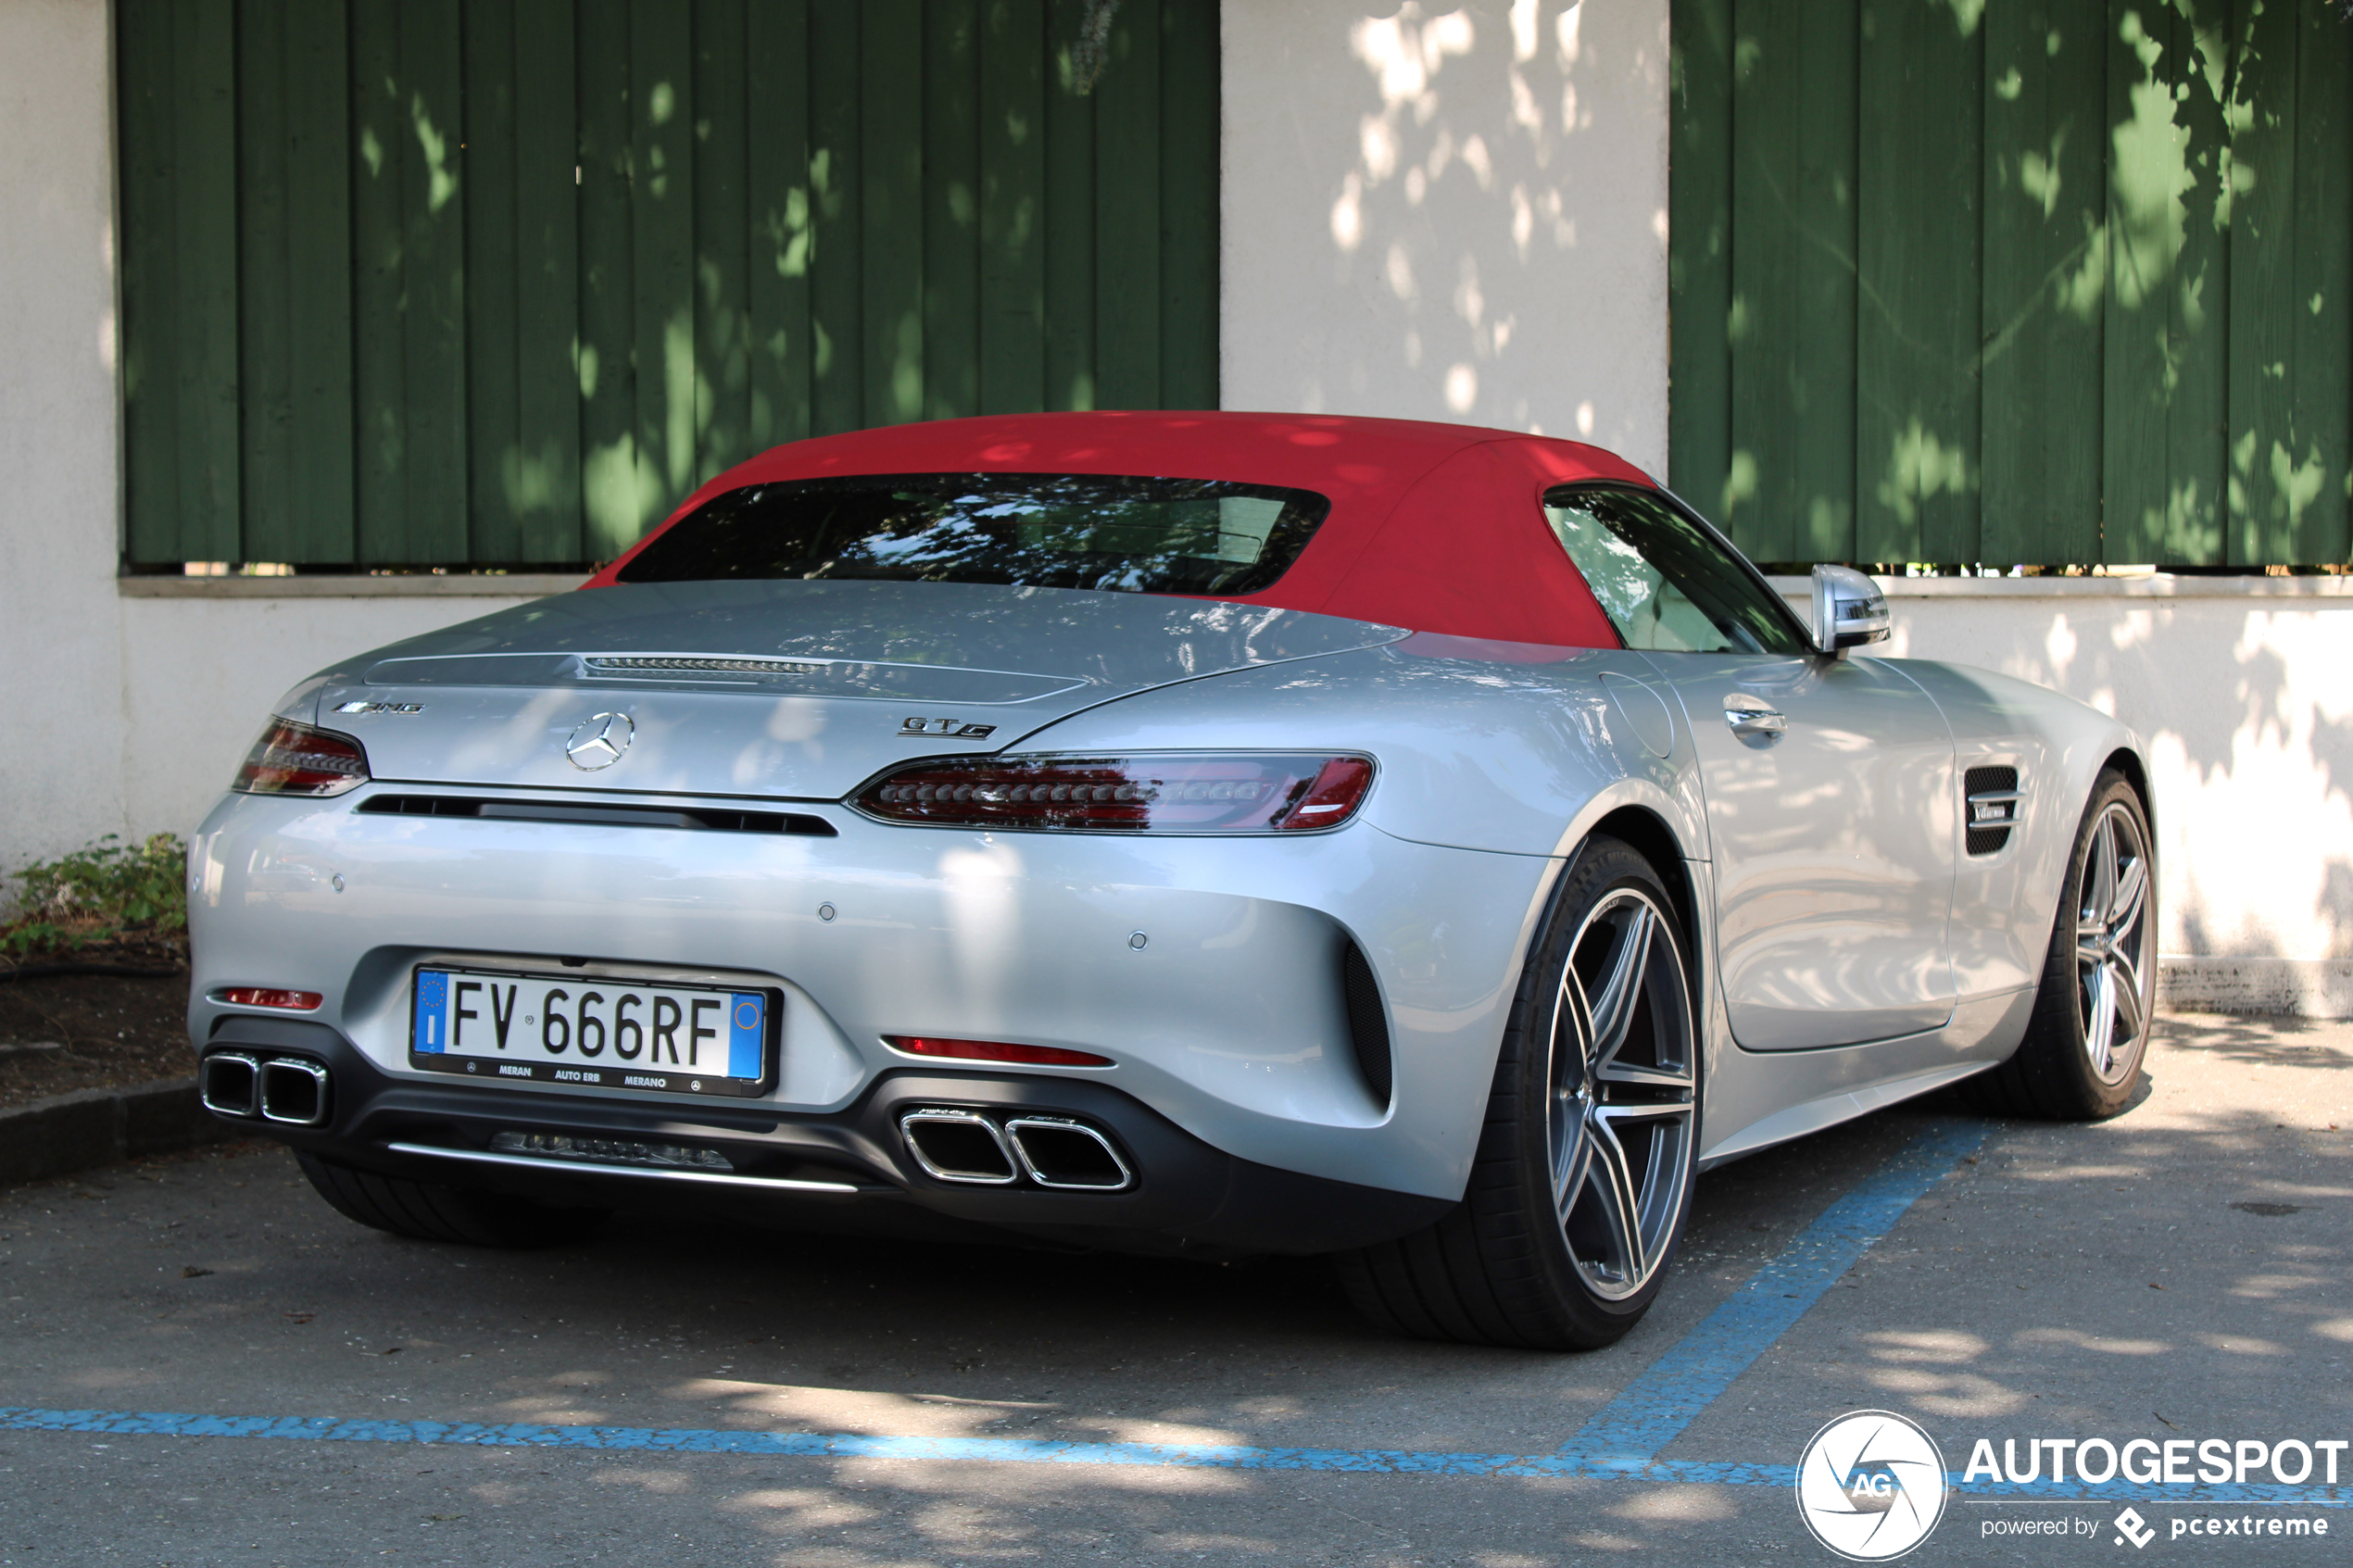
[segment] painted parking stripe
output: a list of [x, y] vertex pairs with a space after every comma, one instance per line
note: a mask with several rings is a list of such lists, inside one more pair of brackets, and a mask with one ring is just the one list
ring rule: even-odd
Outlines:
[[[1634, 1465], [1563, 1454], [1514, 1455], [1438, 1451], [1365, 1450], [1186, 1444], [1090, 1443], [1000, 1438], [955, 1438], [722, 1430], [257, 1417], [0, 1407], [0, 1430], [108, 1436], [378, 1443], [788, 1458], [846, 1458], [1089, 1466], [1327, 1472], [1479, 1477], [1572, 1478], [1626, 1482], [1792, 1487], [1795, 1472], [1791, 1465], [1668, 1461]], [[1948, 1476], [1961, 1496], [1983, 1499], [2081, 1499], [2171, 1504], [2235, 1503], [2353, 1506], [2353, 1486], [2205, 1485], [2164, 1488], [2162, 1496], [2118, 1492], [2073, 1483], [1983, 1484], [1966, 1486]]]
[[1671, 1348], [1596, 1413], [1562, 1449], [1603, 1465], [1646, 1466], [1816, 1303], [1932, 1185], [1982, 1143], [1988, 1130], [1983, 1123], [1932, 1123], [1865, 1181], [1835, 1202], [1683, 1339]]

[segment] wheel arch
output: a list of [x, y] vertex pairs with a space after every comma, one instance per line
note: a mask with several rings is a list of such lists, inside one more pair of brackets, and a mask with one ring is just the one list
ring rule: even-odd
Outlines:
[[2145, 761], [2134, 747], [2118, 746], [2103, 759], [2102, 769], [2113, 768], [2126, 778], [2139, 796], [2144, 814], [2148, 822], [2151, 837], [2150, 849], [2153, 853], [2156, 847], [2157, 818], [2156, 801]]
[[1692, 950], [1694, 969], [1703, 929], [1695, 887], [1685, 864], [1684, 851], [1671, 826], [1659, 814], [1645, 806], [1629, 804], [1617, 807], [1588, 827], [1586, 837], [1604, 833], [1629, 844], [1647, 859], [1667, 886], [1683, 927], [1687, 947]]

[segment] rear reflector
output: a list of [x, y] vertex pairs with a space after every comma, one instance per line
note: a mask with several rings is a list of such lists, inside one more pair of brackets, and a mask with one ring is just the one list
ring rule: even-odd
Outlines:
[[1111, 1060], [1087, 1052], [1047, 1047], [947, 1038], [885, 1035], [885, 1042], [895, 1049], [907, 1054], [925, 1057], [1013, 1063], [1085, 1067], [1106, 1067], [1114, 1065]]
[[945, 759], [910, 764], [868, 785], [852, 799], [859, 810], [887, 821], [959, 827], [1169, 834], [1267, 834], [1335, 828], [1348, 820], [1365, 797], [1376, 770], [1364, 757], [1255, 753], [1212, 755], [1159, 754], [1125, 758], [1005, 757], [981, 759]]
[[233, 782], [232, 790], [244, 793], [327, 797], [343, 795], [369, 781], [368, 760], [359, 742], [350, 737], [285, 720], [273, 720], [259, 737]]
[[214, 994], [219, 1001], [233, 1005], [295, 1010], [315, 1010], [322, 1004], [322, 994], [296, 990], [254, 987], [228, 987]]

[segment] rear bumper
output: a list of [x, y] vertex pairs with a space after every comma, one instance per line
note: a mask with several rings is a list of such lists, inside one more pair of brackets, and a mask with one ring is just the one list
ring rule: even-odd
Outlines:
[[[1024, 1070], [1068, 1095], [1103, 1087], [1236, 1160], [1347, 1185], [1453, 1201], [1470, 1170], [1523, 944], [1555, 861], [1409, 843], [1364, 823], [1293, 840], [980, 833], [879, 824], [823, 802], [795, 807], [827, 820], [835, 834], [784, 836], [606, 825], [363, 814], [371, 786], [333, 801], [230, 796], [204, 824], [191, 859], [192, 1039], [206, 1047], [264, 1016], [223, 999], [225, 986], [286, 987], [322, 997], [307, 1020], [325, 1026], [377, 1076], [422, 1095], [442, 1077], [409, 1063], [410, 979], [419, 963], [655, 983], [774, 988], [781, 997], [784, 1047], [774, 1090], [736, 1109], [797, 1124], [849, 1114], [914, 1066], [885, 1036], [939, 1035], [1073, 1048], [1109, 1059], [1110, 1068]], [[1369, 962], [1395, 1085], [1385, 1104], [1364, 1072], [1341, 978], [1350, 944]], [[698, 1097], [547, 1086], [545, 1093], [582, 1117], [716, 1118]], [[1004, 1075], [928, 1064], [936, 1075], [978, 1085]]]
[[[312, 1064], [326, 1076], [326, 1098], [316, 1126], [223, 1116], [241, 1129], [356, 1168], [576, 1206], [660, 1208], [824, 1229], [954, 1239], [1015, 1238], [1157, 1254], [1315, 1253], [1360, 1246], [1420, 1229], [1453, 1207], [1444, 1200], [1277, 1170], [1219, 1151], [1122, 1091], [1101, 1083], [1026, 1074], [892, 1071], [876, 1077], [849, 1105], [832, 1111], [787, 1111], [747, 1102], [658, 1105], [386, 1075], [335, 1029], [315, 1022], [238, 1016], [224, 1019], [204, 1048], [205, 1059], [228, 1052], [266, 1061]], [[930, 1108], [970, 1110], [999, 1122], [1022, 1114], [1067, 1118], [1101, 1130], [1120, 1151], [1133, 1180], [1118, 1192], [1051, 1190], [1023, 1177], [1002, 1186], [961, 1185], [928, 1175], [911, 1155], [898, 1129], [904, 1112]], [[711, 1180], [693, 1173], [498, 1154], [492, 1142], [501, 1133], [692, 1145], [725, 1155], [734, 1176]]]

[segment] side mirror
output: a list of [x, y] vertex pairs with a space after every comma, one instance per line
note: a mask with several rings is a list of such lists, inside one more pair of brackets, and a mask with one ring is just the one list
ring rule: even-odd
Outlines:
[[1869, 576], [1849, 567], [1817, 564], [1811, 572], [1814, 600], [1814, 640], [1818, 652], [1833, 656], [1848, 648], [1882, 641], [1891, 635], [1892, 620], [1884, 596]]

